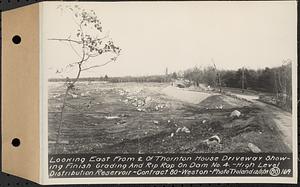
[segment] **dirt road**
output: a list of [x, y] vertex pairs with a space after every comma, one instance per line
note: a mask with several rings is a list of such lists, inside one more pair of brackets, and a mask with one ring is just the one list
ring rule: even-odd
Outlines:
[[[292, 117], [291, 113], [285, 111], [279, 108], [269, 104], [264, 103], [258, 100], [260, 96], [253, 94], [242, 94], [234, 93], [230, 92], [230, 94], [237, 96], [238, 98], [242, 98], [253, 103], [253, 106], [260, 108], [262, 111], [261, 113], [274, 121], [276, 126], [275, 127], [270, 124], [270, 128], [280, 132], [280, 136], [283, 141], [290, 150], [292, 150]], [[240, 104], [229, 98], [223, 95], [201, 92], [188, 91], [183, 89], [177, 88], [168, 87], [164, 93], [177, 99], [195, 104], [200, 103], [203, 105], [201, 102], [210, 96], [214, 95], [218, 95], [222, 100], [224, 106], [224, 102], [236, 107]], [[193, 97], [193, 99], [186, 98], [188, 95]], [[202, 87], [203, 91], [207, 89], [206, 87]], [[208, 107], [214, 104], [209, 103]], [[217, 102], [219, 101], [215, 100], [217, 104]]]
[[285, 111], [279, 108], [272, 105], [268, 104], [258, 101], [259, 97], [260, 96], [254, 95], [246, 95], [244, 94], [230, 93], [237, 96], [238, 97], [243, 98], [252, 102], [257, 106], [262, 109], [263, 109], [264, 113], [272, 118], [275, 122], [276, 126], [279, 130], [281, 133], [281, 137], [287, 146], [292, 150], [292, 142], [293, 144], [292, 137], [292, 117], [291, 113]]

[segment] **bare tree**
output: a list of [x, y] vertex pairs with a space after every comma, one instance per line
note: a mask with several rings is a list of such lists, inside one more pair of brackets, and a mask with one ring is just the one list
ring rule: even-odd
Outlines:
[[290, 59], [285, 59], [287, 60], [283, 60], [281, 68], [279, 69], [280, 71], [280, 73], [278, 73], [278, 80], [279, 86], [281, 90], [282, 94], [282, 101], [283, 105], [286, 105], [287, 101], [288, 93], [289, 92], [288, 90], [289, 88], [288, 83], [292, 81], [293, 80], [289, 80], [289, 76], [291, 73], [292, 72], [288, 72], [290, 68], [288, 67], [291, 66], [291, 62], [292, 63]]
[[[91, 69], [102, 67], [112, 62], [115, 62], [120, 54], [121, 49], [119, 47], [115, 46], [112, 40], [107, 33], [103, 33], [102, 23], [93, 10], [86, 10], [81, 8], [77, 5], [73, 6], [63, 6], [61, 5], [57, 7], [64, 12], [71, 14], [73, 20], [77, 27], [73, 34], [68, 36], [64, 38], [54, 38], [48, 39], [60, 42], [64, 42], [68, 43], [70, 47], [74, 52], [74, 54], [78, 57], [78, 61], [69, 64], [65, 67], [60, 70], [56, 70], [58, 74], [70, 68], [77, 68], [77, 74], [75, 78], [71, 79], [67, 77], [66, 80], [66, 88], [61, 107], [60, 112], [59, 126], [58, 127], [56, 141], [56, 150], [57, 146], [60, 142], [61, 129], [63, 124], [64, 118], [63, 120], [66, 103], [66, 99], [69, 94], [70, 90], [73, 90], [82, 73]], [[91, 59], [98, 57], [107, 53], [109, 59], [103, 63], [97, 64], [91, 64]]]

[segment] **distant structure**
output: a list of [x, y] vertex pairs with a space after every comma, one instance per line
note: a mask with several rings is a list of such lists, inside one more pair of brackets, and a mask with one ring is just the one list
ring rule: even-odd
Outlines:
[[104, 77], [105, 82], [106, 81], [108, 80], [108, 76], [106, 74]]
[[166, 68], [165, 75], [165, 82], [168, 82], [168, 68]]

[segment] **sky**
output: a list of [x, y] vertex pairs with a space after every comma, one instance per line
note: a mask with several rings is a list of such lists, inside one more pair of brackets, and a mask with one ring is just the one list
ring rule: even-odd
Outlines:
[[[296, 2], [286, 2], [279, 1], [275, 2], [114, 2], [97, 3], [91, 2], [63, 3], [72, 5], [76, 4], [83, 8], [94, 10], [101, 21], [104, 30], [122, 50], [121, 54], [116, 62], [98, 68], [82, 72], [82, 77], [116, 76], [135, 76], [164, 74], [166, 68], [171, 72], [183, 70], [197, 66], [204, 67], [215, 63], [218, 69], [233, 70], [243, 67], [255, 69], [280, 66], [284, 59], [291, 59], [295, 64], [297, 59]], [[56, 70], [79, 59], [68, 43], [49, 40], [49, 38], [67, 38], [76, 32], [77, 27], [71, 15], [56, 8], [63, 2], [48, 2], [43, 4], [41, 36], [42, 40], [42, 61], [46, 65], [49, 78], [70, 76], [75, 77], [76, 69], [65, 72], [57, 75]], [[107, 61], [107, 55], [91, 59], [90, 63], [101, 64]]]

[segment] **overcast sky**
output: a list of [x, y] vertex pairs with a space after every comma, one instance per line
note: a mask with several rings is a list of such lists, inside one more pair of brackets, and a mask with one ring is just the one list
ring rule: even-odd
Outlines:
[[[237, 69], [243, 66], [254, 69], [277, 66], [281, 65], [283, 59], [290, 59], [296, 62], [296, 2], [281, 2], [177, 2], [137, 3], [133, 2], [113, 3], [77, 3], [73, 3], [85, 8], [94, 10], [101, 19], [103, 28], [123, 51], [116, 62], [103, 67], [83, 72], [82, 77], [108, 76], [143, 75], [164, 74], [167, 67], [170, 72], [182, 70], [196, 66], [204, 67], [212, 64], [212, 58], [219, 69]], [[43, 61], [47, 66], [49, 77], [58, 77], [55, 70], [79, 59], [67, 43], [47, 40], [51, 38], [66, 38], [77, 31], [76, 25], [70, 14], [62, 13], [56, 6], [62, 2], [47, 2], [44, 7], [42, 25], [42, 39]], [[108, 61], [104, 56], [90, 60], [94, 63], [102, 63]], [[62, 76], [75, 76], [75, 71], [71, 72]]]

